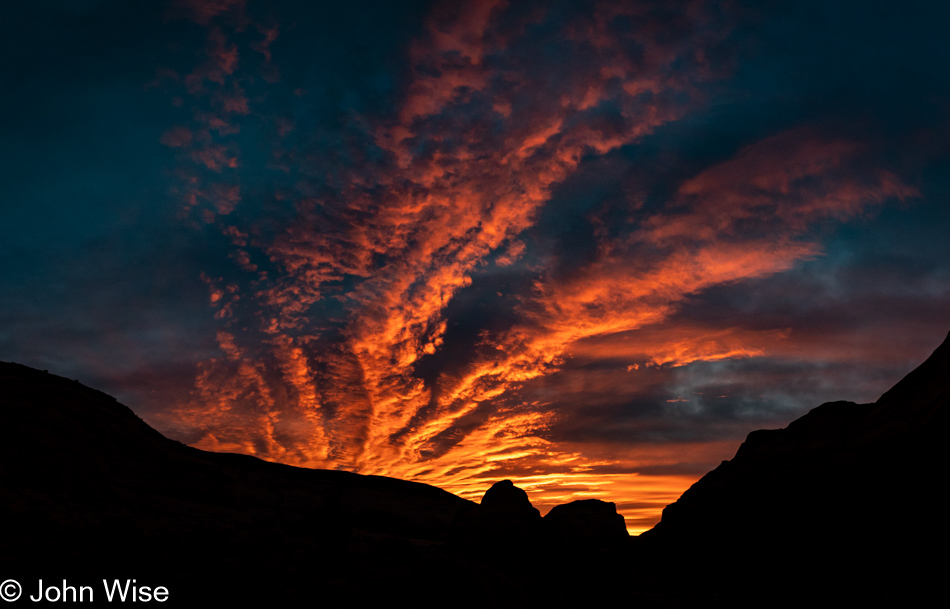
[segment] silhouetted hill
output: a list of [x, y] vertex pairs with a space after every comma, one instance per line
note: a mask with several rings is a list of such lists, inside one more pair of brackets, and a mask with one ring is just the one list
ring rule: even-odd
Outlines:
[[25, 593], [35, 594], [36, 581], [94, 586], [101, 596], [101, 579], [135, 578], [139, 585], [168, 586], [172, 603], [187, 606], [253, 602], [270, 606], [349, 603], [360, 606], [401, 600], [424, 604], [524, 606], [534, 601], [558, 602], [563, 590], [551, 587], [550, 559], [572, 577], [577, 574], [571, 546], [548, 545], [538, 536], [542, 519], [523, 491], [506, 481], [490, 488], [479, 505], [431, 486], [383, 477], [290, 467], [242, 455], [204, 452], [167, 439], [110, 396], [73, 381], [17, 364], [0, 362], [0, 578], [24, 581]]
[[873, 404], [825, 403], [783, 429], [751, 432], [734, 457], [707, 474], [664, 510], [661, 523], [640, 537], [662, 553], [667, 564], [727, 596], [737, 587], [756, 588], [747, 599], [782, 600], [771, 595], [782, 589], [796, 598], [815, 593], [867, 598], [922, 596], [922, 591], [933, 591], [945, 572], [948, 536], [947, 503], [943, 492], [947, 477], [948, 407], [950, 400], [950, 336], [928, 359]]
[[[440, 572], [440, 549], [458, 512], [473, 504], [435, 487], [388, 478], [333, 471], [295, 468], [240, 455], [203, 452], [163, 437], [111, 397], [75, 382], [15, 364], [0, 363], [0, 526], [2, 530], [0, 565], [6, 574], [45, 575], [45, 579], [118, 577], [123, 574], [143, 580], [166, 581], [195, 598], [197, 592], [240, 582], [245, 591], [233, 596], [275, 598], [270, 582], [279, 581], [287, 598], [309, 598], [311, 585], [323, 586], [336, 595], [348, 591], [337, 589], [364, 581], [397, 589], [413, 579], [416, 568]], [[392, 559], [384, 568], [373, 569], [378, 562]], [[364, 597], [384, 590], [362, 590]]]
[[555, 508], [542, 520], [523, 491], [507, 481], [498, 482], [478, 505], [427, 485], [344, 472], [294, 468], [239, 455], [202, 452], [163, 437], [111, 397], [75, 382], [15, 364], [0, 363], [0, 579], [97, 584], [104, 578], [136, 578], [140, 585], [166, 585], [184, 606], [251, 603], [280, 606], [409, 602], [426, 606], [584, 606], [619, 602], [641, 606], [697, 606], [719, 601], [730, 605], [787, 606], [817, 602], [919, 604], [941, 591], [948, 537], [943, 490], [947, 468], [947, 412], [950, 395], [950, 338], [926, 361], [873, 404], [835, 402], [821, 405], [783, 429], [751, 432], [734, 457], [706, 475], [664, 511], [662, 522], [639, 538], [627, 538], [614, 504], [583, 500]]

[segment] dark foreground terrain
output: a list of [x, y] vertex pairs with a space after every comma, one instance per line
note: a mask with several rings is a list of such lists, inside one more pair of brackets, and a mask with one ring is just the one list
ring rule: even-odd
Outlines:
[[592, 500], [559, 506], [542, 519], [522, 491], [506, 481], [493, 486], [478, 505], [424, 484], [343, 472], [299, 469], [238, 455], [207, 453], [165, 438], [108, 395], [63, 378], [15, 364], [0, 362], [0, 580], [15, 579], [24, 587], [19, 603], [30, 604], [41, 577], [46, 585], [90, 586], [97, 605], [106, 603], [102, 579], [169, 590], [165, 605], [202, 606], [242, 602], [281, 606], [365, 605], [406, 601], [422, 606], [593, 606], [599, 603], [650, 606], [697, 606], [719, 601], [733, 605], [788, 606], [818, 602], [942, 602], [947, 568], [947, 412], [950, 399], [950, 342], [945, 341], [928, 360], [873, 404], [827, 403], [780, 430], [752, 432], [734, 457], [705, 476], [665, 510], [660, 525], [638, 538], [628, 538], [613, 504]]

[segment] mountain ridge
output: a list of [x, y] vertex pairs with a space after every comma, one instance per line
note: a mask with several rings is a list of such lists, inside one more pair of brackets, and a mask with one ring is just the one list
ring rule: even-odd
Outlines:
[[831, 402], [818, 406], [783, 429], [751, 431], [735, 455], [701, 478], [664, 510], [660, 522], [640, 538], [667, 560], [700, 580], [710, 561], [724, 561], [758, 583], [748, 586], [744, 599], [751, 603], [768, 602], [770, 591], [793, 584], [800, 587], [798, 601], [822, 586], [835, 590], [842, 601], [923, 600], [939, 583], [947, 563], [944, 549], [950, 540], [943, 487], [950, 462], [945, 451], [950, 397], [950, 334], [931, 356], [873, 403]]
[[945, 450], [950, 381], [950, 334], [932, 355], [873, 403], [826, 402], [781, 429], [751, 431], [734, 456], [701, 478], [663, 511], [661, 522], [638, 538], [627, 538], [614, 504], [594, 501], [566, 503], [541, 519], [522, 490], [503, 480], [487, 491], [482, 506], [425, 484], [340, 471], [302, 469], [236, 454], [206, 452], [166, 438], [109, 395], [67, 379], [13, 363], [0, 364], [0, 576], [24, 578], [140, 577], [157, 579], [189, 602], [248, 601], [291, 604], [312, 600], [316, 589], [323, 600], [381, 602], [398, 598], [441, 604], [465, 591], [465, 603], [506, 606], [565, 605], [622, 598], [647, 606], [688, 606], [717, 599], [740, 605], [792, 606], [822, 594], [847, 602], [923, 600], [939, 589], [946, 563], [944, 548], [950, 540], [942, 489], [949, 463]]

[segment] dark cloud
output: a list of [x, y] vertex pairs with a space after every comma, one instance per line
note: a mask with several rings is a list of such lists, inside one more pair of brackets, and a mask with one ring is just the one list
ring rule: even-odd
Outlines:
[[942, 30], [949, 9], [929, 3], [573, 2], [264, 3], [247, 0], [40, 2], [9, 7], [0, 29], [2, 183], [0, 357], [48, 368], [116, 393], [160, 428], [201, 447], [245, 452], [285, 462], [416, 478], [474, 498], [500, 476], [516, 479], [543, 510], [572, 496], [617, 500], [633, 531], [650, 526], [662, 506], [757, 427], [781, 426], [824, 400], [870, 401], [929, 353], [946, 331], [950, 281], [946, 241], [950, 49]]

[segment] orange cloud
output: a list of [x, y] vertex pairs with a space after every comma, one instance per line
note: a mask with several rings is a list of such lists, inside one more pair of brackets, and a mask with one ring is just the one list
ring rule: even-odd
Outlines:
[[681, 324], [670, 326], [662, 325], [642, 328], [634, 333], [621, 332], [579, 340], [570, 346], [570, 356], [586, 358], [610, 358], [630, 361], [638, 369], [640, 364], [681, 366], [694, 362], [760, 356], [781, 349], [779, 343], [788, 339], [790, 330], [769, 330], [759, 331], [736, 328], [706, 328]]
[[[248, 237], [254, 227], [221, 226], [239, 250], [234, 257], [252, 286], [239, 295], [214, 288], [211, 302], [225, 327], [217, 336], [221, 356], [201, 364], [192, 401], [179, 407], [176, 422], [203, 434], [198, 447], [233, 450], [300, 465], [341, 468], [430, 482], [469, 498], [480, 495], [491, 481], [509, 476], [542, 505], [593, 495], [627, 505], [630, 531], [645, 529], [692, 479], [688, 476], [647, 476], [628, 472], [651, 458], [649, 448], [627, 457], [592, 456], [591, 447], [555, 445], [545, 433], [557, 415], [555, 403], [524, 402], [517, 393], [525, 383], [557, 371], [568, 357], [628, 357], [659, 365], [767, 354], [779, 334], [718, 330], [688, 337], [644, 330], [630, 349], [621, 337], [666, 321], [688, 297], [712, 287], [769, 276], [822, 253], [808, 232], [820, 220], [849, 218], [887, 199], [913, 196], [915, 191], [884, 170], [869, 176], [861, 167], [862, 145], [796, 129], [752, 145], [684, 182], [667, 203], [620, 239], [601, 235], [596, 257], [568, 278], [540, 269], [530, 294], [521, 294], [509, 328], [484, 332], [465, 362], [433, 379], [418, 373], [424, 359], [445, 356], [448, 307], [488, 259], [509, 267], [527, 250], [522, 236], [552, 197], [552, 191], [577, 171], [585, 157], [605, 155], [637, 141], [703, 103], [699, 83], [717, 76], [703, 50], [725, 36], [701, 2], [692, 3], [674, 21], [640, 6], [608, 3], [566, 25], [545, 41], [584, 55], [585, 64], [553, 69], [518, 54], [519, 37], [547, 16], [539, 9], [500, 29], [506, 2], [473, 2], [433, 16], [424, 37], [410, 47], [411, 70], [400, 108], [368, 129], [387, 162], [339, 170], [340, 190], [323, 198], [302, 193], [294, 202], [294, 217], [267, 239]], [[217, 173], [240, 165], [229, 147], [211, 138], [236, 133], [230, 122], [254, 113], [236, 81], [239, 50], [218, 27], [211, 27], [206, 61], [186, 78], [187, 88], [199, 98], [207, 82], [220, 84], [212, 119], [200, 114], [205, 130], [190, 153], [191, 162]], [[241, 202], [239, 187], [211, 175], [209, 185], [191, 187], [187, 207], [207, 200], [206, 214], [230, 215]], [[621, 12], [633, 17], [631, 32], [612, 27]], [[259, 271], [247, 251], [269, 261], [270, 272]], [[200, 14], [214, 16], [227, 9], [215, 4]], [[643, 49], [636, 57], [624, 52], [633, 41]], [[628, 473], [603, 473], [607, 466], [627, 468]]]
[[210, 81], [220, 85], [224, 85], [228, 77], [234, 73], [237, 68], [239, 58], [237, 44], [228, 41], [226, 35], [217, 26], [209, 30], [206, 52], [206, 60], [185, 77], [185, 82], [190, 93], [194, 94], [199, 92], [203, 87], [205, 81]]
[[170, 129], [163, 134], [160, 140], [162, 144], [174, 148], [191, 146], [192, 140], [192, 134], [190, 130], [182, 126], [177, 126]]
[[675, 244], [679, 238], [691, 241], [718, 239], [735, 235], [738, 231], [776, 226], [799, 234], [817, 220], [825, 218], [845, 219], [889, 198], [905, 199], [919, 195], [915, 188], [905, 185], [890, 172], [880, 170], [870, 177], [857, 170], [862, 158], [862, 147], [859, 143], [827, 138], [810, 129], [795, 129], [772, 137], [743, 149], [732, 159], [714, 166], [683, 184], [669, 214], [658, 215], [650, 219], [646, 237], [661, 245]]

